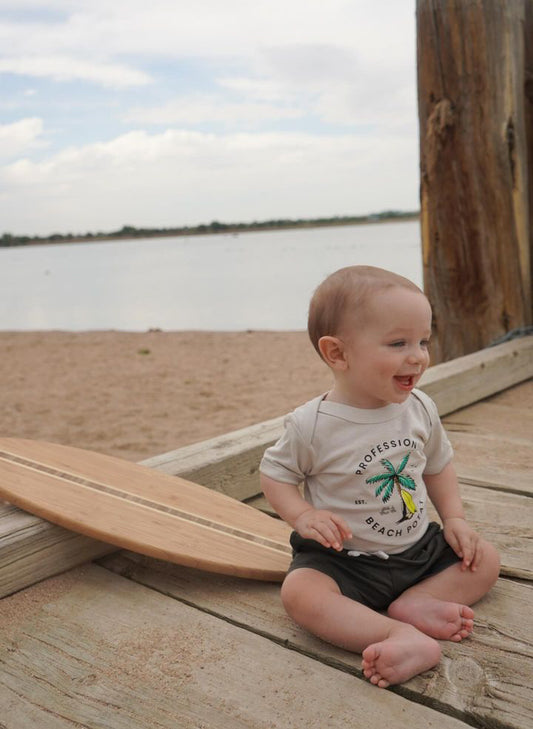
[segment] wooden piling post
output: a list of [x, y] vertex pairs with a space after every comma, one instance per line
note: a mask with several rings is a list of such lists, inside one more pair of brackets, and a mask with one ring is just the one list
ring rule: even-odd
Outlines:
[[525, 0], [524, 43], [525, 66], [524, 87], [524, 106], [527, 149], [528, 183], [529, 227], [529, 266], [531, 303], [533, 308], [533, 0]]
[[525, 94], [525, 57], [524, 26], [527, 0], [417, 0], [417, 49], [421, 182], [421, 218], [425, 288], [434, 309], [434, 362], [445, 361], [485, 347], [511, 330], [531, 324], [531, 256]]

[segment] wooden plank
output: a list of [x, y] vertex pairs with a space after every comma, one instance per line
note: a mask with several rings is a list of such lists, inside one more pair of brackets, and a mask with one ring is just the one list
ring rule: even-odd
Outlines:
[[420, 386], [436, 403], [441, 417], [454, 411], [472, 404], [533, 377], [533, 336], [528, 336], [476, 352], [429, 368], [423, 376]]
[[458, 475], [465, 482], [507, 492], [533, 496], [533, 485], [530, 462], [532, 450], [532, 438], [516, 439], [507, 439], [505, 433], [482, 434], [461, 432], [457, 433], [451, 431], [449, 435], [454, 451], [454, 459]]
[[116, 549], [108, 544], [80, 535], [52, 524], [7, 504], [2, 504], [0, 508], [0, 598], [4, 596], [84, 562], [108, 554]]
[[286, 648], [266, 638], [128, 581], [93, 564], [56, 581], [45, 590], [38, 587], [5, 600], [3, 620], [0, 626], [0, 696], [2, 728], [71, 729], [74, 725], [86, 729], [233, 729], [345, 728], [364, 729], [373, 724], [379, 699], [379, 722], [400, 729], [422, 729], [437, 725], [443, 729], [467, 729], [464, 723], [387, 691], [381, 691], [354, 676], [352, 671], [341, 671]]
[[[508, 440], [531, 443], [533, 439], [533, 406], [527, 407], [517, 405], [513, 406], [500, 404], [491, 399], [460, 410], [448, 415], [443, 418], [443, 423], [447, 431], [457, 434], [464, 433], [474, 433], [491, 435], [496, 433]], [[530, 390], [533, 394], [533, 385]], [[526, 390], [521, 387], [522, 393]]]
[[[533, 725], [533, 623], [529, 619], [533, 597], [533, 586], [501, 578], [489, 595], [477, 604], [475, 629], [472, 637], [460, 644], [442, 641], [443, 659], [437, 669], [414, 678], [394, 690], [412, 698], [419, 697], [447, 714], [453, 714], [479, 726], [501, 726], [528, 729]], [[285, 615], [279, 596], [279, 587], [255, 582], [240, 583], [233, 578], [215, 576], [207, 583], [200, 573], [128, 553], [123, 552], [103, 559], [100, 564], [131, 579], [245, 628], [266, 636], [325, 663], [356, 673], [360, 667], [360, 657], [323, 642], [299, 628]]]
[[[503, 575], [533, 582], [533, 499], [528, 496], [500, 492], [461, 483], [461, 489], [466, 517], [473, 527], [497, 548], [502, 562], [501, 573]], [[431, 506], [433, 518], [436, 514]]]
[[488, 400], [462, 409], [444, 417], [443, 422], [454, 448], [456, 469], [462, 481], [506, 492], [533, 495], [533, 486], [529, 462], [533, 438], [533, 379], [498, 394]]
[[258, 482], [258, 467], [265, 449], [279, 438], [283, 430], [283, 416], [229, 433], [144, 460], [142, 464], [172, 475], [177, 475], [242, 500], [257, 492]]
[[527, 381], [525, 381], [520, 385], [512, 387], [497, 393], [490, 398], [491, 403], [515, 408], [520, 411], [529, 410], [533, 409], [533, 382], [531, 378]]
[[[277, 439], [283, 428], [283, 418], [278, 418], [145, 460], [143, 464], [170, 474], [179, 475], [242, 500], [254, 498], [259, 492], [258, 466], [265, 448]], [[431, 368], [426, 372], [424, 389], [438, 401], [441, 414], [453, 411], [493, 392], [530, 377], [533, 370], [533, 337], [526, 337]], [[44, 540], [47, 529], [51, 530], [50, 539], [46, 541], [46, 551], [41, 559], [38, 545], [32, 546], [33, 533], [27, 532], [28, 545], [16, 535], [17, 526], [12, 534], [8, 531], [0, 532], [0, 597], [32, 584], [33, 569], [38, 580], [93, 558], [101, 547], [79, 538], [74, 551], [61, 540], [71, 541], [72, 537], [70, 533], [44, 523], [39, 531], [39, 540]], [[529, 476], [517, 465], [529, 463], [529, 451], [524, 459], [523, 448], [520, 453], [522, 460], [510, 464], [503, 443], [497, 444], [497, 452], [491, 452], [490, 467], [475, 450], [478, 444], [466, 440], [467, 434], [461, 433], [456, 445], [462, 475], [474, 483], [488, 479], [494, 488], [509, 488], [509, 482], [515, 485], [510, 489], [527, 493]], [[514, 406], [533, 397], [533, 380], [497, 395], [495, 401]], [[10, 547], [15, 542], [22, 550], [20, 571], [15, 563], [16, 555], [11, 551], [9, 555], [9, 580], [7, 576], [5, 547]], [[31, 566], [31, 554], [35, 555], [35, 567]], [[14, 571], [18, 574], [13, 582], [11, 577]]]
[[[502, 563], [501, 572], [503, 576], [533, 581], [533, 566], [531, 556], [533, 552], [533, 501], [530, 496], [503, 493], [482, 487], [478, 487], [460, 482], [461, 491], [466, 517], [475, 529], [498, 549]], [[430, 504], [428, 513], [431, 519], [439, 521], [434, 507]]]

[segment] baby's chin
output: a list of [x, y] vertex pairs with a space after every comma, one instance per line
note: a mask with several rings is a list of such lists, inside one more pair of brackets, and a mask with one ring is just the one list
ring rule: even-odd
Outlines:
[[412, 390], [412, 389], [408, 392], [395, 392], [391, 398], [390, 402], [396, 404], [401, 404], [408, 400], [411, 394]]

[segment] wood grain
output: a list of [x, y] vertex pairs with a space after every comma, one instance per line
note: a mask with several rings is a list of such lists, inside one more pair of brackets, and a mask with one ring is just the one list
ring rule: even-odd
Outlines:
[[[531, 584], [521, 584], [502, 578], [492, 592], [475, 606], [476, 624], [474, 636], [460, 644], [442, 641], [443, 657], [440, 665], [432, 671], [414, 678], [397, 689], [412, 699], [422, 696], [424, 702], [436, 707], [446, 715], [458, 715], [477, 726], [500, 726], [529, 729], [533, 723], [533, 686], [529, 679], [533, 674], [533, 624], [524, 617], [529, 614], [533, 591]], [[113, 570], [162, 593], [184, 601], [221, 618], [270, 638], [292, 649], [313, 657], [318, 661], [350, 671], [359, 671], [360, 656], [329, 645], [296, 626], [284, 613], [276, 586], [251, 582], [244, 587], [235, 579], [218, 576], [206, 583], [195, 571], [151, 560], [131, 553], [121, 553], [103, 559], [100, 563]]]
[[289, 527], [233, 499], [182, 479], [154, 472], [143, 466], [75, 448], [20, 439], [0, 439], [0, 494], [16, 505], [66, 528], [96, 539], [164, 559], [211, 571], [270, 580], [282, 580], [291, 557], [288, 543]]
[[464, 723], [390, 692], [379, 692], [368, 683], [358, 679], [351, 668], [340, 670], [299, 652], [288, 650], [277, 641], [149, 589], [92, 565], [69, 577], [69, 587], [51, 599], [34, 587], [33, 609], [24, 618], [24, 592], [6, 599], [5, 611], [21, 616], [17, 622], [0, 623], [0, 686], [1, 724], [4, 729], [35, 727], [42, 729], [104, 729], [301, 729], [343, 729], [347, 726], [362, 729], [372, 725], [378, 710], [380, 724], [398, 729], [424, 729], [437, 725], [443, 729], [467, 729]]
[[425, 288], [434, 310], [434, 354], [437, 361], [449, 360], [487, 346], [511, 330], [529, 325], [532, 321], [528, 181], [524, 83], [525, 58], [524, 45], [524, 1], [502, 2], [498, 0], [473, 0], [451, 3], [446, 0], [417, 0], [418, 101], [420, 129], [421, 217]]

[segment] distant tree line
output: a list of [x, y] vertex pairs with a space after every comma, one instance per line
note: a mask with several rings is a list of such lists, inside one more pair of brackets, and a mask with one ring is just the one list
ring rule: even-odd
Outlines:
[[264, 221], [248, 223], [223, 223], [216, 221], [191, 227], [187, 226], [172, 228], [139, 228], [129, 225], [125, 225], [118, 231], [80, 234], [69, 233], [65, 234], [55, 233], [48, 236], [18, 236], [5, 232], [0, 239], [0, 247], [18, 246], [30, 244], [43, 244], [121, 239], [142, 238], [169, 236], [189, 236], [206, 234], [229, 233], [235, 233], [259, 230], [269, 230], [287, 228], [345, 225], [418, 218], [419, 212], [411, 212], [388, 210], [378, 213], [361, 216], [340, 216], [309, 219], [275, 219]]

